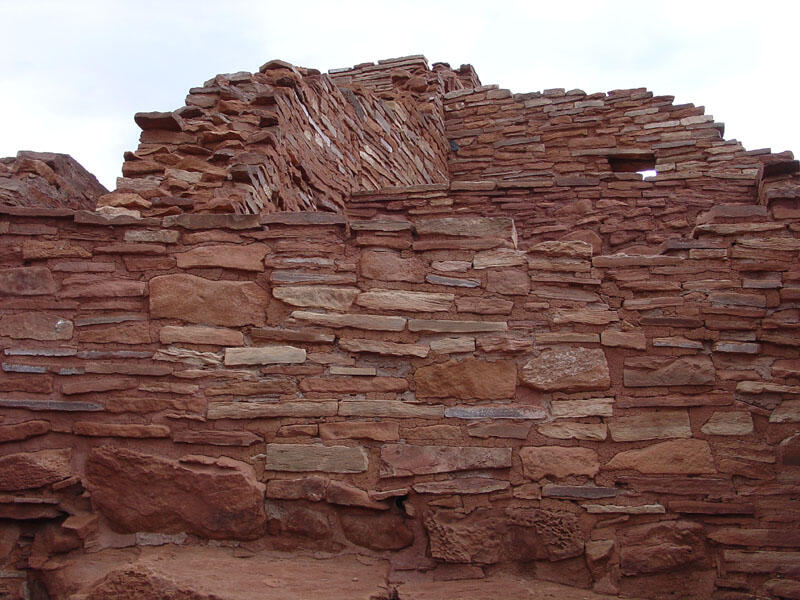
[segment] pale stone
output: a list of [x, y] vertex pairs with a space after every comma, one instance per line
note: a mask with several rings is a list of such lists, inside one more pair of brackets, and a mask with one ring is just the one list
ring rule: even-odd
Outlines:
[[348, 327], [368, 330], [401, 331], [405, 328], [406, 320], [404, 317], [361, 314], [330, 314], [302, 311], [294, 311], [291, 316], [296, 319], [310, 322], [319, 325], [336, 328], [343, 328]]
[[631, 469], [646, 474], [708, 474], [717, 472], [709, 444], [705, 440], [688, 439], [662, 442], [639, 449], [624, 451], [617, 454], [606, 464], [605, 469]]
[[308, 472], [355, 473], [365, 472], [368, 467], [368, 455], [366, 449], [358, 447], [293, 444], [266, 444], [265, 470], [275, 471]]
[[165, 344], [174, 343], [187, 343], [204, 345], [235, 346], [244, 344], [244, 337], [241, 331], [232, 329], [198, 326], [165, 326], [160, 329], [159, 334], [160, 341]]
[[483, 269], [497, 267], [527, 266], [527, 260], [524, 252], [506, 248], [500, 248], [476, 253], [473, 259], [473, 269]]
[[359, 288], [345, 287], [313, 286], [284, 286], [280, 287], [273, 287], [272, 293], [275, 298], [293, 306], [323, 308], [340, 311], [347, 311], [360, 292]]
[[506, 481], [481, 477], [468, 477], [448, 480], [419, 483], [412, 484], [414, 491], [421, 494], [443, 495], [444, 494], [477, 494], [488, 493], [508, 489], [510, 486], [510, 482]]
[[348, 422], [326, 423], [319, 424], [319, 434], [321, 439], [328, 440], [345, 438], [362, 439], [369, 439], [377, 441], [397, 441], [399, 438], [399, 424], [391, 422], [367, 421], [346, 421]]
[[537, 428], [539, 433], [544, 436], [556, 439], [573, 439], [603, 441], [607, 438], [607, 426], [603, 423], [583, 423], [563, 422], [561, 423], [551, 423], [539, 425]]
[[534, 480], [539, 480], [547, 476], [552, 476], [556, 478], [562, 478], [573, 475], [585, 475], [593, 478], [600, 470], [600, 465], [596, 451], [587, 448], [550, 446], [541, 447], [524, 447], [520, 449], [519, 454], [522, 463], [524, 475], [528, 478]]
[[516, 243], [516, 232], [513, 219], [505, 217], [447, 217], [421, 220], [416, 223], [415, 227], [419, 235], [440, 234], [456, 236], [476, 237], [480, 238], [489, 237], [508, 239]]
[[350, 352], [359, 353], [373, 353], [382, 355], [399, 356], [414, 356], [423, 358], [427, 356], [430, 350], [429, 346], [421, 344], [409, 344], [379, 341], [364, 339], [340, 339], [338, 344], [340, 349]]
[[374, 310], [396, 310], [414, 312], [426, 312], [449, 311], [452, 305], [455, 297], [452, 293], [434, 293], [397, 290], [373, 289], [359, 294], [355, 301], [357, 305]]
[[614, 505], [582, 504], [583, 508], [590, 514], [629, 514], [633, 515], [646, 514], [662, 514], [666, 513], [665, 506], [658, 504], [650, 504], [630, 506]]
[[446, 407], [439, 405], [418, 405], [400, 401], [372, 400], [342, 400], [339, 405], [338, 415], [343, 416], [372, 417], [405, 418], [417, 418], [438, 419], [444, 417]]
[[469, 337], [449, 337], [436, 340], [432, 340], [429, 345], [432, 352], [442, 354], [446, 354], [466, 352], [473, 352], [475, 349], [475, 338]]
[[576, 240], [548, 241], [539, 243], [534, 245], [530, 248], [529, 253], [539, 253], [554, 256], [565, 256], [585, 258], [591, 258], [593, 249], [591, 244], [585, 241]]
[[175, 254], [178, 268], [185, 269], [199, 267], [217, 267], [250, 271], [264, 271], [263, 260], [270, 248], [264, 244], [250, 244], [246, 245], [232, 244], [219, 244], [215, 245], [203, 246], [184, 252]]
[[510, 448], [487, 448], [444, 446], [419, 446], [404, 444], [382, 446], [381, 457], [380, 478], [401, 477], [413, 475], [480, 469], [510, 468], [512, 464]]
[[606, 330], [601, 333], [601, 342], [604, 346], [629, 348], [639, 350], [646, 350], [646, 337], [642, 331], [629, 332], [625, 332], [610, 330]]
[[430, 365], [418, 368], [414, 375], [417, 396], [421, 398], [439, 398], [452, 397], [465, 400], [476, 399], [498, 400], [512, 398], [515, 393], [517, 378], [516, 365], [511, 361], [496, 361], [492, 362], [473, 358], [468, 358], [460, 361], [451, 360], [447, 362]]
[[800, 400], [785, 400], [770, 414], [769, 423], [800, 423]]
[[65, 318], [52, 314], [40, 312], [27, 312], [14, 314], [7, 313], [0, 318], [0, 336], [9, 337], [15, 339], [34, 339], [44, 341], [69, 340], [73, 335], [73, 322]]
[[334, 400], [305, 400], [294, 402], [212, 402], [208, 404], [207, 418], [212, 420], [219, 419], [249, 419], [287, 417], [324, 417], [337, 415], [338, 403]]
[[554, 418], [577, 418], [593, 416], [597, 416], [608, 417], [613, 415], [614, 398], [588, 398], [590, 399], [572, 400], [553, 400], [551, 403], [551, 413]]
[[749, 412], [741, 411], [731, 411], [729, 412], [717, 411], [709, 418], [701, 428], [702, 432], [708, 435], [724, 435], [735, 436], [748, 435], [753, 433], [754, 427], [752, 417]]
[[290, 346], [265, 346], [267, 347], [229, 348], [225, 349], [224, 365], [229, 366], [263, 364], [282, 364], [303, 363], [306, 359], [306, 350]]
[[611, 436], [614, 441], [619, 442], [674, 438], [690, 438], [692, 433], [687, 410], [666, 410], [651, 410], [638, 414], [623, 416], [607, 421]]
[[535, 334], [535, 340], [537, 344], [570, 343], [600, 343], [600, 338], [599, 334], [585, 333], [566, 332], [553, 332], [539, 333]]
[[547, 413], [543, 408], [536, 406], [529, 406], [510, 404], [480, 404], [478, 405], [458, 405], [445, 408], [445, 416], [449, 418], [455, 418], [468, 420], [479, 419], [490, 419], [495, 420], [502, 419], [525, 420], [542, 420], [547, 417]]
[[668, 387], [686, 385], [713, 385], [715, 381], [715, 368], [709, 356], [691, 356], [678, 358], [657, 357], [630, 358], [625, 360], [625, 366], [623, 373], [625, 386], [632, 387]]
[[464, 321], [409, 319], [408, 324], [409, 330], [413, 332], [419, 332], [421, 331], [439, 333], [458, 333], [487, 332], [506, 331], [508, 327], [506, 322], [480, 321]]
[[544, 350], [540, 355], [530, 360], [522, 369], [521, 378], [524, 383], [535, 389], [543, 391], [561, 391], [568, 392], [600, 390], [610, 387], [611, 382], [607, 363], [604, 352], [600, 349], [562, 347], [553, 349]]
[[377, 372], [376, 367], [353, 367], [332, 365], [334, 366], [329, 367], [329, 374], [334, 375], [361, 376], [376, 376]]

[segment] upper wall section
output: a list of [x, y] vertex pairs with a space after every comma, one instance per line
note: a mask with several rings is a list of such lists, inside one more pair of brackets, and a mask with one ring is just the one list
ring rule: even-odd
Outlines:
[[[143, 130], [137, 151], [126, 153], [118, 191], [139, 194], [145, 201], [136, 208], [154, 208], [160, 212], [198, 211], [250, 213], [319, 210], [341, 212], [351, 192], [447, 181], [447, 144], [444, 130], [442, 103], [443, 93], [479, 83], [470, 66], [454, 72], [441, 63], [431, 70], [422, 56], [354, 67], [327, 75], [280, 61], [267, 62], [258, 73], [221, 74], [198, 88], [191, 89], [185, 106], [171, 113], [138, 113], [135, 120]], [[129, 205], [130, 197], [107, 200], [109, 204]]]

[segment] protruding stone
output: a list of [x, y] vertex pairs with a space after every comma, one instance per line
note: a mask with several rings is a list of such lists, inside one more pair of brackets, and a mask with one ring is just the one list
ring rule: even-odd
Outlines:
[[399, 444], [397, 445], [386, 445], [381, 448], [381, 458], [380, 477], [401, 477], [414, 475], [480, 469], [511, 468], [511, 448], [489, 448], [438, 446], [419, 446]]
[[0, 425], [0, 443], [19, 441], [42, 435], [50, 431], [50, 422], [43, 420], [30, 420], [14, 424]]
[[60, 481], [69, 477], [73, 474], [70, 465], [71, 451], [68, 447], [64, 449], [52, 449], [12, 454], [0, 457], [0, 491], [23, 490], [37, 488]]
[[709, 443], [703, 440], [687, 439], [662, 442], [639, 449], [624, 451], [617, 454], [606, 464], [605, 469], [631, 469], [646, 474], [654, 474], [658, 473], [680, 475], [717, 473]]
[[708, 435], [741, 436], [752, 434], [754, 430], [753, 420], [749, 412], [741, 411], [731, 411], [727, 412], [717, 411], [709, 418], [701, 428], [702, 432]]
[[57, 286], [50, 270], [44, 267], [23, 267], [19, 268], [0, 269], [0, 295], [18, 295], [22, 296], [43, 295], [49, 295], [55, 293]]
[[399, 550], [411, 545], [415, 539], [413, 531], [401, 516], [391, 513], [370, 514], [341, 514], [340, 519], [343, 533], [348, 540], [355, 544], [378, 551], [391, 550]]
[[358, 473], [366, 471], [368, 467], [368, 456], [365, 450], [359, 447], [311, 445], [297, 444], [268, 444], [266, 448], [265, 469], [271, 471], [312, 472], [351, 473]]
[[202, 345], [231, 346], [239, 346], [244, 344], [244, 338], [242, 332], [234, 329], [198, 326], [165, 326], [160, 329], [159, 334], [160, 341], [164, 344], [177, 343], [186, 343]]
[[37, 312], [26, 312], [14, 314], [4, 314], [0, 320], [0, 336], [16, 339], [34, 339], [44, 341], [69, 340], [73, 334], [73, 322], [63, 317], [49, 313]]
[[263, 288], [252, 282], [213, 281], [187, 274], [160, 275], [150, 280], [150, 310], [152, 318], [172, 318], [190, 322], [228, 326], [256, 325], [260, 326], [265, 324], [264, 312], [269, 302], [269, 296]]
[[286, 364], [303, 363], [306, 359], [306, 350], [290, 346], [266, 346], [264, 347], [254, 347], [226, 348], [224, 362], [226, 366], [268, 364]]
[[544, 436], [556, 439], [572, 439], [602, 441], [607, 438], [607, 425], [603, 423], [584, 423], [562, 422], [560, 423], [552, 423], [542, 424], [537, 427], [538, 432]]
[[395, 441], [399, 439], [399, 427], [397, 423], [382, 421], [344, 421], [346, 422], [326, 423], [319, 424], [319, 432], [320, 438], [324, 440], [341, 439], [368, 439], [378, 441]]
[[356, 353], [372, 353], [381, 355], [398, 356], [413, 356], [423, 358], [427, 356], [430, 350], [429, 346], [421, 344], [409, 344], [363, 339], [339, 339], [339, 347], [343, 350]]
[[406, 323], [406, 319], [401, 317], [377, 315], [355, 314], [331, 314], [303, 311], [294, 311], [291, 316], [296, 319], [310, 322], [319, 325], [336, 328], [343, 328], [347, 327], [360, 329], [384, 331], [402, 331], [405, 327]]
[[623, 442], [658, 439], [679, 438], [690, 438], [692, 434], [687, 410], [666, 410], [652, 410], [637, 414], [623, 416], [607, 420], [612, 439], [616, 442]]
[[540, 355], [530, 360], [522, 369], [521, 378], [524, 383], [538, 390], [571, 392], [607, 389], [611, 384], [608, 366], [604, 352], [600, 349], [561, 347], [542, 351]]
[[448, 293], [435, 293], [398, 290], [372, 289], [359, 295], [355, 302], [360, 306], [373, 310], [395, 310], [413, 312], [427, 312], [448, 311], [452, 306], [454, 299], [454, 294]]
[[715, 381], [715, 369], [709, 357], [705, 356], [694, 356], [677, 358], [657, 357], [629, 358], [625, 360], [624, 383], [626, 387], [658, 387], [690, 385], [713, 385]]
[[360, 262], [360, 271], [362, 276], [366, 278], [387, 281], [422, 282], [425, 278], [425, 268], [420, 258], [416, 257], [404, 258], [397, 252], [391, 250], [377, 249], [369, 249], [362, 252]]
[[257, 243], [244, 245], [232, 244], [223, 244], [202, 246], [176, 254], [177, 266], [181, 269], [211, 267], [217, 267], [257, 272], [264, 270], [263, 260], [270, 248], [266, 245]]
[[472, 399], [495, 400], [513, 398], [515, 393], [517, 378], [516, 365], [511, 361], [499, 361], [491, 362], [478, 359], [469, 358], [461, 361], [451, 360], [445, 363], [441, 363], [418, 368], [414, 376], [417, 396], [423, 398], [440, 398], [451, 397], [465, 400]]
[[596, 452], [587, 448], [550, 446], [526, 447], [520, 449], [519, 455], [522, 462], [524, 475], [533, 480], [539, 480], [547, 476], [552, 476], [558, 479], [574, 475], [584, 475], [592, 478], [599, 472], [600, 466]]
[[340, 311], [347, 311], [361, 291], [357, 288], [347, 287], [313, 286], [283, 286], [272, 288], [273, 296], [285, 303], [293, 306], [322, 308]]

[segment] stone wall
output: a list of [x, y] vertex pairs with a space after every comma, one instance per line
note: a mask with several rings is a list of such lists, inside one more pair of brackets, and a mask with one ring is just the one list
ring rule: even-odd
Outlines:
[[[355, 183], [368, 166], [343, 167], [340, 212], [253, 210], [261, 214], [217, 214], [159, 195], [185, 174], [129, 172], [99, 212], [33, 208], [0, 208], [0, 339], [2, 346], [0, 448], [0, 580], [12, 597], [27, 584], [50, 586], [59, 555], [135, 546], [233, 544], [245, 552], [258, 548], [368, 554], [388, 558], [395, 573], [423, 569], [444, 578], [476, 577], [511, 564], [529, 576], [613, 594], [654, 598], [794, 598], [800, 588], [800, 495], [799, 206], [798, 163], [787, 154], [745, 153], [692, 111], [637, 91], [610, 94], [626, 112], [662, 107], [701, 150], [692, 158], [650, 146], [659, 168], [673, 155], [675, 168], [650, 179], [608, 167], [608, 149], [629, 143], [590, 141], [608, 127], [585, 132], [582, 144], [553, 142], [550, 172], [513, 178], [490, 167], [525, 169], [538, 150], [527, 145], [519, 160], [500, 154], [468, 166], [462, 155], [469, 147], [499, 153], [512, 130], [457, 136], [453, 117], [446, 118], [449, 176]], [[332, 79], [362, 79], [364, 95], [385, 93], [386, 72], [362, 66], [329, 77], [304, 74], [300, 82], [326, 99]], [[424, 101], [452, 115], [480, 96], [487, 112], [516, 97], [479, 87], [472, 91], [446, 91]], [[233, 169], [217, 178], [202, 176], [174, 198], [221, 198], [239, 188]], [[548, 92], [519, 102], [523, 110], [543, 111], [554, 97], [600, 109], [595, 98]], [[443, 86], [480, 85], [465, 67], [456, 72], [443, 66], [425, 75]], [[128, 165], [180, 155], [180, 144]], [[606, 117], [627, 132], [633, 126], [612, 110]], [[275, 166], [293, 153], [288, 145], [270, 159]], [[603, 147], [604, 155], [563, 149]], [[279, 128], [297, 117], [288, 107]], [[712, 148], [731, 149], [719, 163]], [[322, 152], [319, 165], [336, 163]]]

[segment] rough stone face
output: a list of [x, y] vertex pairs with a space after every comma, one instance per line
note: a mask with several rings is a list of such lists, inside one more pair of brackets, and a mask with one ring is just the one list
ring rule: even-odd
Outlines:
[[8, 337], [16, 339], [33, 339], [43, 341], [68, 340], [72, 338], [73, 332], [73, 322], [65, 318], [53, 314], [36, 312], [25, 312], [27, 313], [7, 314], [0, 318], [0, 336]]
[[304, 311], [293, 311], [292, 317], [299, 320], [306, 321], [319, 325], [336, 328], [343, 328], [348, 327], [367, 330], [390, 331], [402, 331], [406, 325], [406, 319], [401, 317], [377, 315], [355, 314], [328, 314]]
[[612, 439], [617, 442], [674, 438], [690, 438], [692, 433], [687, 410], [664, 410], [652, 410], [644, 413], [610, 419], [607, 422]]
[[306, 351], [300, 348], [289, 346], [267, 346], [265, 347], [235, 348], [227, 348], [225, 352], [224, 365], [229, 366], [269, 364], [284, 364], [303, 363], [306, 359]]
[[510, 361], [498, 361], [492, 362], [469, 358], [459, 361], [451, 360], [447, 362], [418, 368], [414, 376], [417, 396], [421, 398], [437, 398], [452, 397], [465, 400], [474, 399], [496, 400], [514, 398], [517, 380], [516, 365]]
[[29, 296], [53, 294], [56, 290], [57, 286], [50, 270], [44, 267], [25, 267], [21, 268], [0, 269], [0, 295], [14, 295]]
[[419, 446], [400, 444], [396, 445], [386, 445], [381, 448], [381, 458], [380, 477], [400, 477], [413, 475], [467, 470], [507, 468], [511, 467], [511, 448], [452, 447], [448, 446]]
[[521, 378], [524, 383], [535, 389], [543, 391], [557, 391], [570, 392], [600, 390], [607, 389], [611, 384], [608, 366], [604, 352], [600, 349], [580, 348], [558, 348], [543, 351], [539, 356], [528, 361], [521, 371]]
[[750, 413], [742, 411], [735, 411], [725, 412], [717, 411], [709, 418], [701, 428], [702, 432], [708, 435], [738, 436], [751, 434], [754, 430], [753, 421]]
[[0, 425], [0, 443], [16, 441], [20, 441], [45, 434], [50, 430], [50, 422], [42, 420], [30, 420], [19, 423], [4, 425]]
[[371, 353], [383, 355], [400, 356], [414, 356], [423, 358], [427, 356], [430, 350], [429, 346], [421, 344], [405, 344], [362, 339], [340, 339], [339, 343], [339, 347], [343, 350], [356, 353]]
[[0, 491], [23, 490], [37, 488], [68, 478], [73, 474], [70, 466], [71, 450], [67, 449], [42, 450], [30, 452], [11, 454], [0, 458]]
[[245, 463], [225, 457], [219, 458], [196, 456], [179, 461], [103, 445], [91, 451], [86, 464], [86, 479], [93, 503], [118, 530], [126, 532], [146, 531], [170, 533], [187, 532], [211, 539], [252, 539], [262, 535], [266, 519], [263, 505], [264, 485], [257, 481], [252, 468]]
[[397, 514], [391, 513], [376, 514], [360, 511], [354, 514], [343, 514], [340, 520], [345, 537], [355, 544], [378, 551], [387, 550], [399, 550], [411, 545], [414, 540], [414, 533], [406, 524], [405, 520]]
[[671, 571], [707, 565], [709, 561], [705, 547], [703, 529], [701, 524], [678, 520], [679, 521], [664, 521], [623, 529], [619, 537], [620, 543], [620, 565], [623, 575], [636, 575]]
[[702, 474], [715, 473], [716, 469], [709, 444], [704, 440], [687, 439], [659, 443], [639, 449], [619, 452], [606, 464], [605, 469], [632, 469], [647, 474]]
[[263, 260], [270, 248], [263, 244], [234, 245], [230, 244], [218, 244], [198, 247], [175, 255], [178, 268], [185, 269], [199, 267], [217, 267], [249, 271], [264, 271]]
[[379, 441], [395, 441], [399, 439], [398, 423], [374, 421], [347, 421], [349, 422], [331, 423], [323, 423], [319, 425], [319, 435], [324, 440], [348, 438], [359, 439], [369, 439]]
[[361, 293], [356, 300], [357, 305], [374, 310], [396, 310], [414, 312], [425, 312], [448, 311], [454, 302], [454, 294], [448, 293], [435, 293], [395, 290], [373, 289], [369, 291]]
[[594, 450], [586, 448], [550, 446], [541, 447], [523, 447], [519, 452], [525, 476], [533, 480], [539, 480], [547, 476], [552, 476], [559, 479], [573, 475], [584, 475], [592, 478], [600, 471], [600, 465], [597, 454]]
[[345, 311], [349, 309], [360, 292], [359, 288], [345, 287], [317, 286], [283, 286], [273, 287], [272, 293], [275, 298], [293, 306], [323, 308], [340, 311]]
[[160, 341], [165, 344], [176, 343], [187, 343], [205, 345], [230, 346], [239, 346], [244, 344], [244, 337], [242, 332], [232, 329], [197, 326], [165, 326], [160, 329], [159, 334]]
[[675, 359], [656, 357], [626, 359], [624, 373], [624, 384], [628, 387], [649, 387], [695, 385], [713, 385], [715, 381], [715, 369], [709, 357], [705, 356], [694, 356]]
[[160, 275], [150, 280], [150, 310], [152, 318], [172, 318], [195, 323], [229, 326], [255, 325], [260, 326], [265, 324], [264, 312], [269, 302], [269, 296], [264, 289], [251, 282], [213, 281], [187, 274]]
[[560, 423], [552, 423], [539, 425], [537, 429], [539, 433], [547, 437], [558, 439], [571, 439], [592, 440], [601, 441], [607, 439], [607, 426], [602, 423], [583, 423], [564, 422]]
[[425, 278], [425, 266], [418, 257], [404, 258], [397, 252], [390, 250], [379, 250], [366, 250], [361, 254], [360, 267], [361, 275], [366, 278], [387, 281], [422, 282]]
[[275, 471], [306, 472], [359, 473], [367, 470], [368, 464], [368, 456], [365, 450], [359, 447], [313, 445], [296, 444], [268, 444], [266, 450], [265, 469]]

